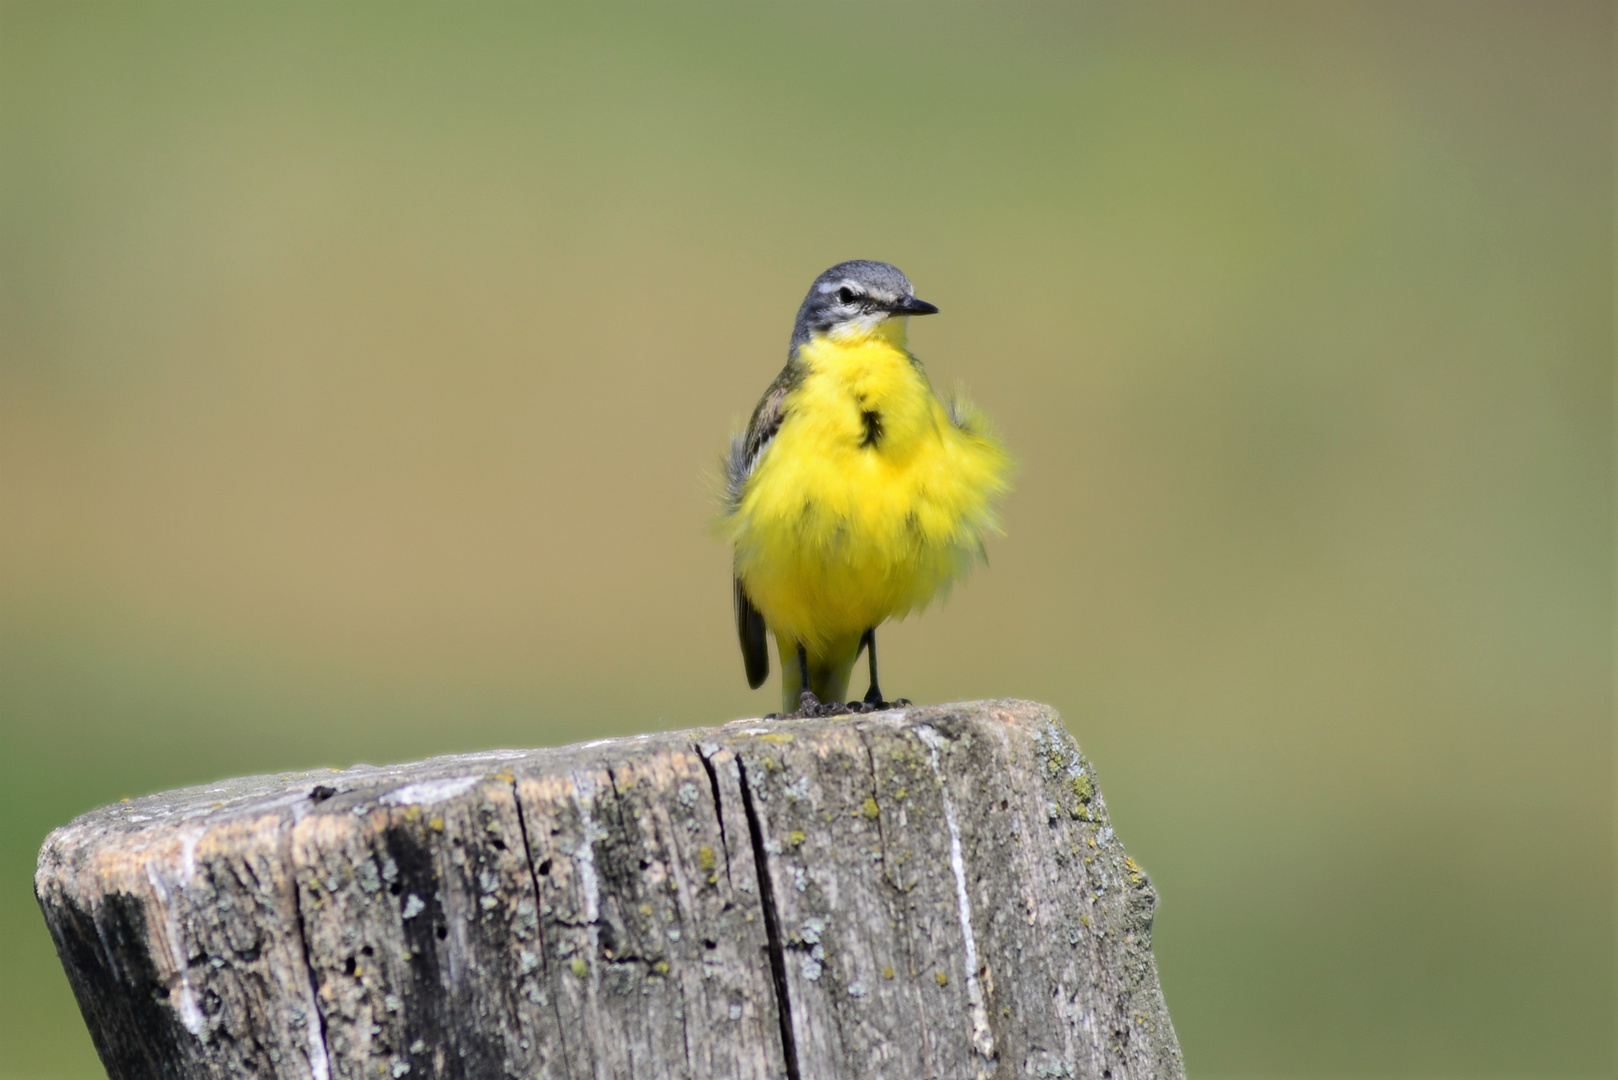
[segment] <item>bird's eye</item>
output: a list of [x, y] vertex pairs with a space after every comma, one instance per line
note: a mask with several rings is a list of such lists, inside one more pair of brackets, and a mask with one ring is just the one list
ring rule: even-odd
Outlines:
[[845, 286], [838, 289], [837, 294], [837, 298], [840, 303], [844, 305], [849, 305], [853, 303], [859, 294], [849, 287]]

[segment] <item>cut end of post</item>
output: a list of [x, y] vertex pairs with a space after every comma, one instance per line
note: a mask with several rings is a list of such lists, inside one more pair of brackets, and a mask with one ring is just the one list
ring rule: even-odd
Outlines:
[[440, 757], [412, 764], [254, 777], [136, 799], [97, 810], [52, 833], [41, 852], [35, 890], [109, 1077], [438, 1075], [451, 1060], [467, 1075], [598, 1076], [875, 1077], [912, 1062], [923, 1075], [1184, 1076], [1149, 945], [1156, 892], [1114, 835], [1094, 770], [1050, 707], [1006, 699], [819, 719], [756, 721], [558, 748]]

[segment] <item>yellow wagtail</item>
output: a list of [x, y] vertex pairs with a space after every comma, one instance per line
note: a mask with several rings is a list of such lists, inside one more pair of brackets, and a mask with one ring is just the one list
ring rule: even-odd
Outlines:
[[786, 366], [769, 387], [728, 454], [723, 531], [734, 546], [735, 617], [749, 685], [757, 689], [770, 673], [765, 630], [774, 633], [782, 669], [783, 712], [810, 715], [841, 714], [850, 673], [862, 650], [868, 651], [871, 687], [854, 712], [888, 707], [879, 690], [874, 632], [885, 620], [922, 609], [983, 555], [983, 537], [997, 528], [992, 503], [1007, 488], [1008, 456], [962, 401], [941, 402], [906, 343], [908, 316], [937, 313], [937, 307], [916, 298], [909, 278], [888, 263], [858, 260], [836, 264], [816, 279], [798, 311]]

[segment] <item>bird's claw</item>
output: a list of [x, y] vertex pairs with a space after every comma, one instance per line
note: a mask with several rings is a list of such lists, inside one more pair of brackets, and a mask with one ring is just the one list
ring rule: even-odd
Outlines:
[[889, 701], [868, 698], [862, 701], [849, 703], [850, 711], [861, 714], [880, 712], [895, 709], [909, 707], [912, 703], [909, 699], [899, 698]]
[[801, 696], [799, 709], [790, 713], [767, 713], [761, 719], [768, 721], [822, 718], [854, 714], [867, 714], [912, 706], [910, 699], [898, 698], [891, 701], [867, 699], [845, 703], [837, 702], [822, 703], [812, 692], [804, 691]]
[[849, 707], [839, 702], [832, 702], [822, 703], [814, 693], [806, 690], [801, 695], [798, 715], [807, 718], [827, 717], [848, 714]]
[[818, 718], [845, 715], [855, 710], [849, 705], [838, 702], [822, 703], [811, 691], [804, 691], [801, 696], [799, 709], [791, 713], [771, 713], [762, 718], [767, 721], [778, 720]]

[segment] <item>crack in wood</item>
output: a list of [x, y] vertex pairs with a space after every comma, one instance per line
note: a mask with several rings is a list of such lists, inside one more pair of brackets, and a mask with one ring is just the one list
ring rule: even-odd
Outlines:
[[946, 737], [930, 726], [920, 725], [915, 731], [929, 751], [929, 763], [938, 783], [949, 839], [949, 860], [956, 887], [957, 911], [965, 953], [964, 962], [974, 1048], [985, 1064], [979, 1069], [980, 1076], [986, 1077], [999, 1060], [989, 1020], [981, 973], [969, 888], [967, 884], [962, 838], [954, 803], [940, 758], [940, 750], [946, 743]]
[[778, 914], [762, 828], [754, 804], [745, 763], [737, 756], [739, 785], [753, 852], [772, 975], [776, 994], [778, 1018], [780, 1023], [783, 1056], [789, 1080], [801, 1080], [788, 989], [784, 952]]
[[[687, 1015], [691, 1005], [687, 996], [683, 980], [675, 979], [673, 983], [679, 993], [680, 1003], [677, 1014], [681, 1027], [681, 1044], [687, 1075], [691, 1074], [690, 1063], [690, 1029]], [[606, 770], [618, 819], [620, 840], [627, 842], [632, 835], [625, 813], [623, 794], [618, 784], [616, 770], [608, 766]], [[654, 955], [645, 957], [632, 954], [615, 957], [608, 953], [608, 964], [628, 963], [633, 962], [644, 966], [648, 974], [655, 971], [660, 959]], [[671, 850], [673, 846], [670, 838], [658, 837], [655, 823], [651, 826], [653, 839]], [[635, 1075], [633, 1046], [631, 1043], [630, 1052], [631, 1075]], [[643, 873], [649, 864], [641, 861], [640, 868]], [[620, 888], [613, 891], [622, 896], [627, 891]], [[670, 968], [666, 961], [662, 961], [665, 972]]]
[[[880, 809], [882, 801], [879, 791], [879, 782], [871, 740], [872, 735], [868, 725], [858, 725], [856, 731], [865, 750], [871, 779], [872, 800], [879, 806], [879, 813], [875, 821], [883, 862], [883, 876], [894, 890], [895, 908], [903, 942], [908, 978], [914, 980], [916, 976], [915, 949], [907, 906], [910, 902], [908, 891], [890, 861], [887, 846], [886, 831]], [[934, 1066], [931, 1032], [925, 1010], [918, 1010], [917, 1026], [921, 1052], [920, 1059], [925, 1066], [929, 1077], [938, 1075]]]
[[566, 1037], [557, 996], [550, 985], [549, 957], [545, 942], [543, 926], [544, 904], [524, 809], [517, 783], [514, 778], [511, 782], [514, 805], [526, 863], [534, 891], [534, 913], [536, 946], [540, 962], [540, 969], [547, 983], [546, 995], [549, 1000], [557, 1024], [559, 1053], [562, 1058], [564, 1072], [569, 1076], [573, 1075], [569, 1057]]
[[704, 753], [700, 744], [694, 747], [708, 777], [714, 802], [715, 814], [720, 836], [722, 849], [724, 853], [727, 884], [733, 885], [731, 870], [728, 839], [724, 822], [723, 803], [717, 772], [708, 755]]
[[[300, 890], [294, 882], [292, 890], [293, 910], [300, 952], [308, 980], [310, 1009], [313, 1014], [313, 1024], [306, 1016], [305, 1027], [310, 1039], [310, 1070], [315, 1080], [330, 1080], [330, 1051], [325, 1013], [321, 1006], [319, 992], [319, 977], [311, 955]], [[290, 869], [293, 864], [290, 837], [283, 850], [284, 865]], [[318, 1060], [314, 1052], [317, 1048], [319, 1052]]]

